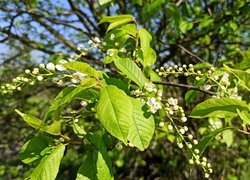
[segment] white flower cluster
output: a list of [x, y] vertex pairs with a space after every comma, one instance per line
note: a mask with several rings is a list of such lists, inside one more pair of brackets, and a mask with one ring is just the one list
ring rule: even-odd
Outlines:
[[12, 84], [6, 83], [8, 84], [2, 84], [0, 94], [11, 94], [16, 90], [21, 91], [23, 87], [27, 84], [32, 85], [34, 85], [36, 81], [41, 81], [45, 79], [46, 77], [51, 76], [52, 76], [55, 71], [65, 71], [66, 69], [67, 68], [62, 65], [67, 62], [66, 60], [62, 60], [61, 59], [60, 64], [55, 65], [54, 63], [50, 62], [47, 64], [40, 64], [38, 68], [36, 67], [30, 70], [31, 69], [26, 69], [24, 75], [20, 76], [17, 77], [12, 80], [13, 83]]

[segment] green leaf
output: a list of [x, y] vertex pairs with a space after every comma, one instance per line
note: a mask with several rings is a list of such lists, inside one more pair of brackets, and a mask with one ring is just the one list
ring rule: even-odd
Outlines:
[[67, 87], [62, 90], [54, 99], [52, 102], [52, 103], [48, 112], [47, 111], [47, 116], [49, 116], [51, 112], [55, 111], [62, 105], [66, 104], [70, 102], [74, 99], [76, 99], [83, 96], [87, 95], [91, 92], [86, 90], [96, 85], [96, 81], [95, 83], [86, 84], [84, 85], [80, 85], [76, 87]]
[[153, 1], [149, 3], [148, 2], [146, 6], [144, 6], [142, 13], [142, 17], [144, 21], [152, 17], [154, 17], [155, 13], [156, 15], [158, 11], [159, 13], [159, 9], [160, 9], [162, 5], [166, 3], [166, 0], [155, 0]]
[[52, 141], [53, 143], [53, 139], [49, 137], [42, 135], [38, 135], [40, 136], [35, 137], [32, 139], [26, 142], [22, 147], [18, 155], [18, 156], [24, 163], [28, 164], [41, 158], [42, 157], [41, 152], [45, 150], [50, 144]]
[[86, 158], [83, 161], [77, 173], [77, 175], [76, 180], [98, 180], [96, 174], [97, 174], [96, 169], [96, 164], [95, 164], [93, 156], [94, 156], [94, 152], [89, 152], [91, 153], [88, 153]]
[[76, 180], [105, 180], [109, 180], [114, 179], [112, 173], [111, 168], [112, 166], [111, 161], [109, 157], [104, 143], [101, 136], [98, 134], [88, 134], [87, 137], [90, 142], [94, 145], [96, 149], [92, 152], [88, 153], [87, 157], [84, 159], [78, 171]]
[[121, 28], [119, 28], [128, 34], [134, 37], [136, 37], [137, 31], [136, 25], [134, 24], [127, 24], [123, 26]]
[[112, 170], [112, 164], [107, 151], [106, 147], [104, 143], [101, 135], [99, 134], [88, 134], [88, 140], [96, 147], [97, 151], [96, 155], [94, 156], [94, 160], [96, 157], [96, 174], [98, 179], [102, 179], [104, 180], [109, 179], [113, 179]]
[[223, 66], [228, 70], [228, 72], [232, 73], [235, 77], [236, 76], [241, 83], [242, 86], [249, 91], [250, 91], [250, 73], [247, 72], [242, 70], [233, 69], [224, 64]]
[[153, 116], [148, 112], [145, 111], [144, 107], [144, 103], [136, 99], [132, 98], [129, 99], [131, 100], [133, 107], [133, 120], [129, 130], [128, 140], [136, 147], [140, 150], [142, 151], [146, 149], [149, 145], [151, 140], [154, 133], [155, 125]]
[[142, 28], [140, 29], [139, 30], [139, 35], [141, 48], [143, 53], [144, 61], [144, 65], [146, 66], [150, 66], [154, 64], [156, 60], [156, 55], [154, 50], [150, 47], [150, 43], [152, 39], [152, 37], [148, 31], [146, 29]]
[[112, 0], [99, 0], [99, 4], [102, 6], [108, 3], [112, 2]]
[[23, 113], [18, 110], [15, 110], [23, 119], [27, 124], [36, 129], [38, 129], [42, 131], [46, 132], [53, 135], [59, 135], [61, 130], [61, 122], [59, 121], [55, 121], [50, 125], [48, 125], [41, 120], [33, 116], [26, 114]]
[[60, 162], [64, 154], [65, 148], [66, 147], [62, 144], [59, 144], [52, 152], [52, 153], [44, 157], [43, 158], [36, 168], [33, 171], [29, 177], [30, 180], [54, 180], [56, 177], [59, 170]]
[[187, 31], [191, 30], [193, 27], [193, 23], [191, 22], [189, 22], [185, 20], [181, 20], [179, 25], [179, 29], [185, 34], [187, 33]]
[[237, 111], [237, 109], [242, 110], [249, 110], [249, 105], [246, 104], [246, 102], [234, 99], [226, 98], [221, 98], [217, 99], [209, 99], [197, 105], [192, 111], [190, 115], [190, 117], [194, 118], [198, 118], [213, 117], [223, 118], [228, 115], [230, 116], [234, 116]]
[[245, 110], [241, 111], [238, 109], [237, 108], [237, 112], [239, 116], [242, 120], [244, 122], [248, 124], [250, 124], [250, 112]]
[[201, 21], [199, 25], [199, 29], [200, 29], [204, 28], [208, 26], [212, 23], [213, 23], [214, 19], [213, 19], [209, 16], [205, 16], [207, 17], [204, 17]]
[[132, 106], [131, 102], [129, 98], [125, 93], [125, 92], [112, 85], [107, 86], [101, 90], [100, 99], [97, 105], [97, 114], [100, 121], [107, 131], [112, 135], [126, 144], [127, 144], [127, 138], [131, 121], [132, 121]]
[[117, 68], [130, 79], [135, 82], [138, 86], [143, 87], [146, 82], [148, 82], [148, 81], [143, 74], [140, 68], [131, 60], [127, 58], [117, 58], [114, 62]]
[[79, 72], [83, 74], [97, 78], [99, 77], [99, 75], [98, 71], [86, 63], [82, 62], [74, 61], [75, 62], [70, 62], [63, 64], [63, 65], [69, 69]]
[[210, 142], [219, 134], [224, 131], [227, 130], [234, 129], [231, 127], [228, 127], [224, 128], [218, 129], [214, 131], [202, 139], [200, 140], [199, 145], [198, 143], [195, 147], [194, 145], [194, 149], [199, 149], [199, 155], [202, 155], [209, 143]]
[[103, 16], [99, 23], [99, 24], [107, 22], [111, 24], [109, 26], [107, 30], [108, 31], [109, 31], [117, 27], [131, 22], [135, 22], [135, 20], [133, 16], [129, 15], [119, 15], [115, 16]]

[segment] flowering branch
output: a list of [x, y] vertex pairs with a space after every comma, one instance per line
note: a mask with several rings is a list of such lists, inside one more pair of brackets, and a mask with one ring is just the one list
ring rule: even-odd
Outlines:
[[206, 93], [207, 94], [212, 95], [216, 95], [216, 93], [206, 90], [203, 89], [197, 86], [188, 85], [175, 83], [169, 82], [165, 82], [155, 81], [152, 83], [156, 84], [167, 85], [176, 87], [185, 88], [191, 90], [195, 90]]

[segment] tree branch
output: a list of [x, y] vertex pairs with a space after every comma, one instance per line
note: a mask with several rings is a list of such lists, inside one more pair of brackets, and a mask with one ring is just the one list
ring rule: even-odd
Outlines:
[[190, 90], [195, 90], [211, 95], [216, 95], [216, 93], [209, 91], [203, 89], [197, 86], [188, 85], [175, 83], [169, 82], [165, 82], [155, 81], [152, 83], [157, 84], [169, 86], [171, 86], [183, 88]]

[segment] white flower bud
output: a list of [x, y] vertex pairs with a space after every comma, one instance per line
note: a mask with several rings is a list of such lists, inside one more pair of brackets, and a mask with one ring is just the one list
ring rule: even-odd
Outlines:
[[194, 152], [197, 154], [199, 154], [199, 150], [198, 149], [194, 149]]
[[44, 80], [43, 79], [43, 76], [37, 76], [37, 80], [40, 81]]
[[34, 75], [38, 74], [39, 73], [39, 69], [38, 68], [34, 68], [32, 72]]
[[185, 130], [181, 128], [180, 130], [179, 130], [181, 134], [185, 134]]
[[164, 122], [160, 122], [159, 125], [159, 127], [163, 127], [165, 123]]
[[45, 68], [45, 63], [44, 65], [43, 63], [38, 66], [41, 68]]
[[46, 67], [49, 71], [55, 71], [55, 67], [54, 63], [51, 62], [47, 64]]
[[193, 140], [193, 142], [196, 146], [198, 143], [198, 141], [197, 140]]
[[184, 148], [183, 147], [183, 144], [181, 143], [179, 143], [177, 144], [180, 149]]
[[25, 72], [27, 74], [29, 74], [31, 71], [28, 69], [26, 69]]
[[56, 65], [55, 68], [59, 71], [65, 71], [66, 69], [64, 66], [60, 65]]
[[80, 102], [81, 106], [83, 106], [84, 107], [88, 105], [87, 101], [82, 101]]
[[191, 140], [193, 139], [193, 135], [192, 134], [188, 134], [188, 139]]
[[193, 159], [189, 159], [189, 162], [190, 164], [194, 164], [194, 160]]
[[204, 90], [210, 90], [211, 89], [211, 85], [204, 85]]
[[168, 128], [170, 131], [173, 130], [173, 126], [170, 124], [169, 123]]

